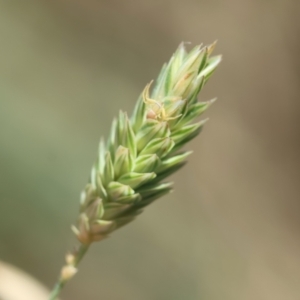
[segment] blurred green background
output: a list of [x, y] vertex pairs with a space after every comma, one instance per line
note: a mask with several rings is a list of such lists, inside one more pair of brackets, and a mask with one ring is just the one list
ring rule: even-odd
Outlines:
[[147, 82], [156, 77], [162, 64], [168, 59], [181, 41], [210, 43], [218, 39], [216, 53], [223, 53], [224, 60], [202, 94], [200, 100], [219, 99], [206, 114], [211, 119], [201, 136], [189, 145], [194, 152], [185, 168], [174, 177], [176, 192], [153, 204], [133, 223], [116, 233], [109, 239], [94, 246], [80, 267], [80, 272], [64, 291], [64, 300], [130, 300], [134, 299], [211, 300], [298, 300], [300, 293], [300, 207], [299, 198], [300, 160], [299, 119], [300, 115], [299, 0], [252, 1], [248, 0], [210, 1], [182, 0], [140, 1], [52, 0], [0, 0], [0, 233], [0, 258], [26, 270], [50, 288], [54, 282], [66, 252], [76, 242], [70, 231], [70, 224], [74, 223], [78, 208], [79, 194], [86, 182], [95, 157], [100, 136], [107, 135], [112, 118], [120, 109], [131, 111], [137, 97]]

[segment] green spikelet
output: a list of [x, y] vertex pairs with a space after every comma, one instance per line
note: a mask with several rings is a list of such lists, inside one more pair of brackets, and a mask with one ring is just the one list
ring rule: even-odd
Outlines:
[[197, 46], [188, 53], [182, 43], [168, 63], [164, 65], [150, 93], [152, 82], [147, 85], [138, 100], [132, 116], [128, 118], [126, 113], [120, 112], [118, 118], [113, 121], [110, 136], [105, 146], [104, 140], [100, 143], [98, 159], [92, 170], [90, 182], [82, 192], [80, 214], [77, 227], [73, 226], [73, 230], [82, 244], [89, 244], [107, 237], [114, 230], [130, 222], [148, 205], [158, 198], [172, 191], [171, 183], [162, 183], [164, 179], [183, 166], [186, 158], [191, 152], [178, 152], [185, 144], [199, 134], [206, 120], [193, 123], [211, 104], [214, 100], [207, 102], [198, 102], [197, 96], [222, 59], [218, 56], [210, 57], [216, 43], [206, 47]]

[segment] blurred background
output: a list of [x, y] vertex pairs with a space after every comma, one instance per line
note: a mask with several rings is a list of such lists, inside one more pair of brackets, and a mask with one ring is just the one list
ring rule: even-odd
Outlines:
[[214, 300], [298, 300], [300, 293], [300, 199], [299, 195], [300, 163], [300, 115], [299, 0], [271, 1], [251, 0], [209, 1], [184, 0], [136, 1], [64, 0], [0, 0], [0, 221], [0, 259], [22, 268], [51, 288], [63, 262], [64, 254], [76, 242], [69, 228], [77, 216], [79, 193], [87, 181], [91, 166], [95, 158], [100, 136], [107, 135], [112, 119], [120, 109], [131, 111], [139, 94], [147, 82], [156, 77], [163, 63], [167, 61], [182, 40], [193, 44], [218, 42], [215, 54], [222, 53], [224, 60], [202, 93], [200, 100], [208, 100], [217, 96], [218, 100], [205, 115], [211, 118], [203, 133], [188, 146], [194, 150], [187, 166], [174, 176], [175, 192], [152, 205], [134, 222], [116, 233], [106, 241], [94, 245], [80, 267], [80, 272], [66, 288], [62, 298], [66, 300], [96, 299], [123, 300], [131, 299]]

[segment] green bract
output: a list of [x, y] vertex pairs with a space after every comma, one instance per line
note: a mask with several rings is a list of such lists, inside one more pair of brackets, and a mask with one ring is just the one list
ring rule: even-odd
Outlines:
[[133, 220], [142, 210], [146, 206], [172, 189], [171, 184], [161, 182], [167, 177], [185, 164], [185, 159], [191, 152], [178, 152], [185, 144], [199, 134], [205, 122], [191, 123], [208, 108], [213, 101], [207, 102], [198, 102], [197, 97], [202, 88], [221, 60], [220, 56], [210, 57], [215, 44], [205, 47], [197, 46], [188, 53], [182, 43], [168, 63], [164, 65], [150, 94], [151, 82], [146, 86], [137, 103], [130, 120], [126, 113], [120, 112], [118, 118], [113, 123], [109, 139], [105, 145], [104, 140], [100, 143], [98, 159], [92, 169], [91, 178], [81, 196], [81, 205], [78, 226], [73, 229], [81, 243], [87, 244], [104, 238], [113, 231]]

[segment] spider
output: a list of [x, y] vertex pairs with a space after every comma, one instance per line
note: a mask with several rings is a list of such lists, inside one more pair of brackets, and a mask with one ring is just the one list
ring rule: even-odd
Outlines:
[[148, 106], [147, 118], [152, 119], [154, 119], [162, 121], [167, 121], [176, 119], [182, 116], [182, 114], [172, 117], [168, 116], [168, 115], [164, 107], [164, 103], [163, 102], [168, 99], [174, 101], [181, 99], [178, 97], [164, 97], [162, 101], [157, 100], [149, 98], [149, 91], [151, 86], [153, 82], [153, 79], [151, 82], [147, 84], [142, 94], [144, 103]]

